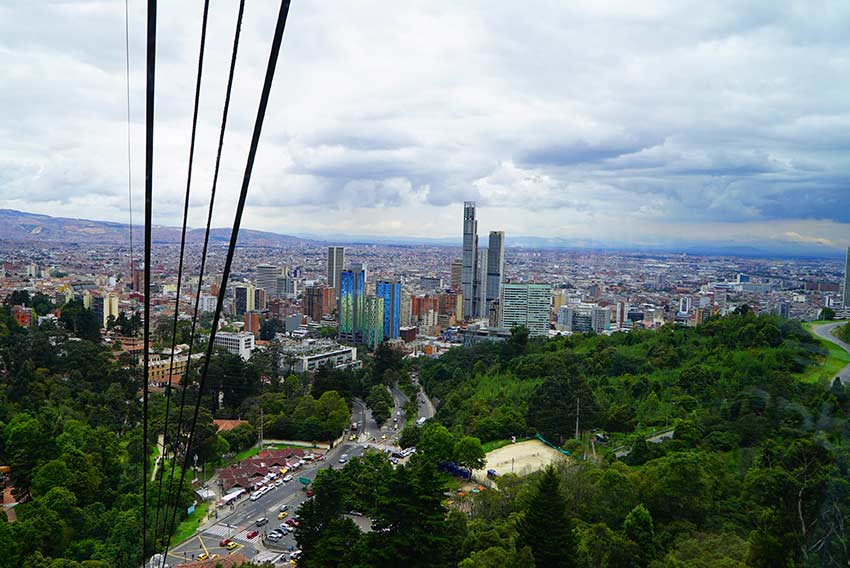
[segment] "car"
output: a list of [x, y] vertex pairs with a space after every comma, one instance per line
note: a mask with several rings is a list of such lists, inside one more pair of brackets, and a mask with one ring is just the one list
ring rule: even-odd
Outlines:
[[226, 549], [231, 551], [235, 549], [239, 546], [238, 543], [230, 541], [226, 546]]
[[357, 437], [355, 434], [351, 434], [349, 437], [349, 441], [355, 441]]
[[256, 537], [259, 533], [257, 530], [254, 530], [247, 533], [246, 536], [247, 539], [252, 539]]
[[228, 538], [226, 538], [219, 541], [219, 545], [220, 547], [224, 547], [228, 546], [228, 545], [233, 542]]
[[209, 558], [209, 554], [205, 552], [205, 553], [200, 554], [197, 558], [199, 560], [206, 560]]
[[279, 487], [285, 482], [281, 479], [279, 479], [275, 481], [275, 487]]
[[302, 551], [300, 550], [295, 550], [289, 555], [290, 560], [297, 560], [302, 555]]
[[308, 498], [312, 498], [314, 495], [315, 494], [313, 490], [309, 489], [306, 492], [306, 497]]
[[286, 475], [283, 479], [283, 481], [287, 483], [291, 481], [292, 481], [293, 477], [292, 475]]
[[393, 428], [394, 430], [398, 430], [398, 425], [397, 423], [393, 425]]
[[268, 519], [266, 518], [260, 518], [255, 521], [255, 525], [259, 527], [262, 526], [266, 525], [268, 523]]
[[215, 554], [210, 555], [209, 558], [209, 559], [213, 560], [218, 558], [220, 557], [219, 555], [214, 553]]
[[284, 523], [280, 523], [279, 526], [279, 530], [285, 534], [288, 534], [289, 530], [289, 526]]
[[288, 516], [288, 512], [284, 511], [281, 511], [278, 515], [278, 520], [280, 520], [284, 519]]
[[279, 511], [280, 512], [288, 511], [289, 507], [288, 508], [288, 504], [284, 504], [280, 506]]
[[395, 423], [399, 422], [398, 421], [398, 418], [395, 418], [394, 416], [393, 421]]
[[386, 434], [382, 434], [381, 438], [382, 440], [386, 440], [387, 439], [387, 435]]
[[399, 461], [397, 458], [393, 457], [391, 457], [389, 461], [393, 464], [396, 465], [400, 462]]
[[294, 519], [292, 519], [290, 518], [285, 521], [286, 524], [291, 527], [297, 527], [299, 524], [299, 522]]

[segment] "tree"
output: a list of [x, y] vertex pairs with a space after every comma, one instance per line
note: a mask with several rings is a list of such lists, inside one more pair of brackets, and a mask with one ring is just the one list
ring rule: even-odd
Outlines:
[[654, 530], [652, 518], [648, 510], [640, 503], [628, 514], [624, 522], [623, 529], [626, 536], [637, 545], [636, 549], [637, 553], [635, 560], [637, 565], [641, 567], [648, 566], [651, 561], [655, 558], [655, 541]]
[[577, 546], [576, 539], [572, 529], [572, 523], [567, 514], [565, 500], [560, 490], [558, 476], [554, 468], [550, 466], [545, 469], [537, 482], [527, 506], [517, 525], [520, 543], [530, 546], [536, 566], [558, 568], [570, 568], [574, 566]]
[[420, 427], [415, 425], [409, 425], [404, 427], [399, 438], [399, 445], [403, 448], [408, 448], [417, 446], [420, 440], [422, 431]]
[[454, 457], [455, 443], [455, 438], [443, 425], [437, 422], [431, 421], [426, 424], [422, 429], [422, 433], [420, 441], [417, 447], [417, 455], [421, 453], [433, 464], [444, 462], [452, 461]]
[[471, 470], [478, 469], [482, 469], [486, 463], [486, 455], [482, 447], [481, 441], [477, 438], [470, 436], [464, 436], [455, 442], [454, 451], [454, 461], [460, 466]]
[[382, 384], [376, 384], [370, 389], [369, 394], [366, 399], [366, 403], [372, 412], [373, 417], [379, 425], [384, 423], [391, 416], [393, 402], [392, 398], [387, 388]]
[[527, 421], [549, 440], [560, 444], [574, 432], [576, 421], [576, 412], [578, 408], [580, 424], [585, 430], [592, 428], [596, 420], [596, 406], [593, 392], [585, 380], [575, 375], [563, 375], [547, 378], [535, 392], [528, 404]]
[[836, 313], [834, 309], [827, 307], [823, 307], [820, 313], [820, 319], [830, 321], [835, 319]]

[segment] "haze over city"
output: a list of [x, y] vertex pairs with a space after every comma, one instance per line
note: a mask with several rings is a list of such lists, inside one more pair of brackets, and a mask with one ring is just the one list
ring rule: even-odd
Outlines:
[[[287, 30], [277, 78], [243, 224], [247, 228], [332, 239], [458, 239], [458, 211], [464, 200], [475, 200], [483, 213], [480, 231], [505, 230], [509, 239], [530, 236], [557, 239], [562, 246], [722, 249], [748, 247], [774, 254], [840, 256], [850, 239], [850, 191], [847, 186], [850, 47], [850, 6], [843, 2], [805, 3], [594, 2], [498, 4], [474, 2], [394, 4], [297, 2], [290, 14], [299, 24]], [[0, 151], [0, 207], [59, 216], [127, 222], [123, 3], [61, 2], [0, 5], [0, 81], [15, 88], [2, 91], [3, 106], [16, 109], [0, 118], [6, 143]], [[179, 226], [199, 28], [193, 3], [160, 5], [154, 223]], [[229, 227], [263, 69], [261, 64], [274, 22], [266, 16], [275, 3], [266, 0], [248, 2], [214, 226]], [[237, 3], [212, 3], [189, 225], [203, 225]], [[143, 135], [144, 3], [130, 2], [130, 76], [133, 141]], [[134, 194], [140, 212], [144, 144], [133, 143]]]

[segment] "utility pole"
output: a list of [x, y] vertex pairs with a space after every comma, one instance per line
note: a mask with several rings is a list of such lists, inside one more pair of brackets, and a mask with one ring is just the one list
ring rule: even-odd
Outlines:
[[575, 439], [578, 440], [579, 438], [579, 409], [580, 399], [581, 398], [577, 397], [576, 406], [576, 422]]

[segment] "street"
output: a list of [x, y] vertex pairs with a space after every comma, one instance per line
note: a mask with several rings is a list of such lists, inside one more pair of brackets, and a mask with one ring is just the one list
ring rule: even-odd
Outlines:
[[[839, 322], [821, 325], [817, 326], [813, 326], [813, 330], [816, 335], [832, 343], [837, 345], [850, 353], [850, 345], [834, 336], [832, 332], [838, 327], [846, 324], [846, 321], [839, 321]], [[850, 384], [850, 364], [839, 371], [837, 376], [843, 384]]]
[[[344, 467], [339, 461], [340, 456], [347, 454], [349, 458], [357, 457], [363, 454], [367, 446], [382, 451], [387, 448], [398, 449], [397, 440], [405, 423], [404, 406], [409, 399], [394, 385], [391, 390], [394, 406], [391, 417], [381, 429], [362, 400], [353, 398], [351, 422], [358, 422], [358, 432], [356, 441], [347, 441], [328, 451], [324, 460], [314, 462], [293, 473], [293, 480], [274, 489], [255, 501], [251, 501], [248, 493], [232, 506], [226, 506], [218, 510], [219, 518], [213, 523], [169, 551], [168, 563], [191, 561], [203, 554], [222, 557], [238, 552], [252, 559], [261, 551], [287, 552], [298, 548], [292, 531], [274, 544], [264, 538], [267, 534], [285, 521], [278, 518], [281, 506], [288, 505], [288, 519], [293, 517], [302, 503], [306, 500], [305, 487], [297, 478], [314, 479], [319, 469], [329, 467], [337, 469]], [[420, 388], [417, 417], [431, 418], [434, 414], [434, 406]], [[230, 539], [238, 545], [234, 550], [228, 550], [218, 544], [224, 539]], [[256, 519], [267, 518], [269, 522], [261, 527], [256, 526]], [[259, 534], [252, 539], [247, 539], [247, 534], [256, 530]]]

